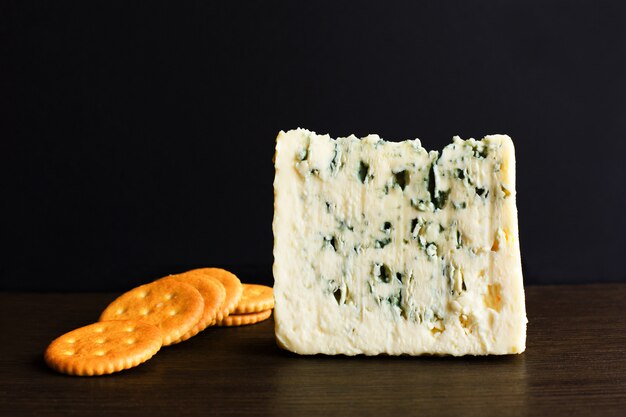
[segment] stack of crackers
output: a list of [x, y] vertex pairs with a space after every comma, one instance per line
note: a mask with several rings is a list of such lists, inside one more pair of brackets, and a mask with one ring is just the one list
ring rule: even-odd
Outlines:
[[162, 347], [182, 342], [194, 336], [210, 326], [237, 326], [257, 323], [270, 317], [274, 304], [273, 289], [267, 286], [243, 283], [233, 274], [221, 268], [202, 268], [175, 275], [171, 275], [133, 289], [114, 300], [102, 313], [98, 322], [72, 331], [57, 338], [48, 346], [44, 356], [47, 364], [57, 371], [72, 375], [88, 376], [109, 374], [139, 365], [154, 356]]

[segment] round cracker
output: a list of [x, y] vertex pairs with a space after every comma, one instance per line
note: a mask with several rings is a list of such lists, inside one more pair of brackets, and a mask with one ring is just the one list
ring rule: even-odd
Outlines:
[[84, 376], [91, 376], [109, 374], [134, 367], [146, 361], [159, 351], [162, 345], [162, 333], [157, 327], [147, 323], [135, 320], [117, 320], [94, 323], [69, 332], [57, 338], [49, 345], [44, 354], [45, 361], [52, 369], [65, 374]]
[[160, 280], [137, 287], [120, 296], [109, 305], [100, 316], [100, 321], [132, 319], [140, 320], [159, 327], [163, 334], [163, 346], [170, 345], [193, 328], [202, 316], [204, 305], [203, 299], [199, 292], [193, 286], [174, 280]]
[[273, 289], [269, 286], [254, 284], [249, 284], [243, 283], [243, 292], [238, 304], [232, 314], [244, 314], [260, 312], [273, 308], [274, 302]]
[[263, 321], [267, 319], [271, 316], [272, 310], [270, 309], [261, 312], [245, 314], [230, 315], [224, 318], [220, 321], [218, 321], [217, 325], [226, 327], [235, 326], [239, 326], [253, 324]]
[[205, 274], [218, 280], [224, 287], [226, 291], [226, 297], [221, 309], [217, 315], [217, 323], [225, 317], [229, 315], [236, 307], [241, 297], [243, 289], [241, 282], [235, 275], [230, 272], [220, 268], [200, 268], [188, 272], [190, 273]]
[[219, 281], [204, 274], [187, 272], [162, 278], [162, 280], [166, 280], [170, 279], [190, 285], [197, 289], [204, 301], [204, 308], [202, 316], [196, 325], [190, 330], [173, 343], [179, 343], [188, 339], [194, 336], [205, 329], [209, 326], [215, 324], [217, 314], [220, 310], [224, 302], [226, 296], [226, 292], [224, 286]]

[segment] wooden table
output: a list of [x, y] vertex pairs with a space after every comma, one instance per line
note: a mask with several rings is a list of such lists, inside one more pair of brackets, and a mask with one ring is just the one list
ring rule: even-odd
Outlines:
[[110, 376], [86, 378], [64, 376], [49, 370], [42, 360], [42, 352], [54, 337], [94, 320], [115, 294], [34, 294], [0, 293], [2, 339], [0, 343], [0, 416], [27, 415], [49, 416], [130, 415], [164, 416], [187, 415], [250, 415], [395, 416], [410, 415], [497, 416], [520, 415], [572, 416], [587, 415], [626, 415], [626, 285], [548, 286], [526, 288], [529, 320], [527, 352], [521, 355], [501, 357], [302, 357], [278, 350], [274, 342], [272, 321], [240, 328], [212, 328], [182, 344], [162, 349], [152, 360], [137, 368]]

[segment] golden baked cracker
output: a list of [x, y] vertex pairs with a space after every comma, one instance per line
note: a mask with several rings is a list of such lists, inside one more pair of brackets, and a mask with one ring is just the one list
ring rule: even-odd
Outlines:
[[99, 322], [73, 330], [57, 338], [49, 345], [44, 354], [45, 361], [53, 369], [62, 373], [81, 376], [91, 376], [108, 374], [134, 367], [146, 361], [159, 351], [162, 345], [162, 333], [156, 326], [136, 320], [116, 320]]
[[204, 274], [188, 272], [162, 278], [162, 280], [170, 279], [185, 283], [190, 285], [197, 289], [203, 298], [204, 302], [204, 308], [202, 316], [196, 325], [179, 339], [174, 343], [179, 343], [192, 337], [209, 326], [215, 324], [217, 314], [220, 310], [224, 302], [226, 296], [226, 292], [224, 286], [219, 281]]
[[243, 292], [238, 304], [232, 314], [245, 314], [259, 312], [274, 308], [274, 303], [273, 288], [264, 285], [250, 284], [243, 283]]
[[239, 326], [253, 324], [263, 321], [267, 319], [271, 316], [272, 308], [261, 312], [245, 314], [230, 315], [217, 322], [217, 326]]
[[190, 285], [174, 280], [159, 280], [133, 289], [122, 295], [112, 302], [102, 313], [99, 321], [132, 319], [141, 320], [159, 327], [163, 333], [163, 347], [172, 344], [193, 328], [202, 316], [204, 308], [204, 300], [198, 291]]
[[241, 297], [243, 289], [241, 282], [235, 275], [221, 268], [199, 268], [188, 272], [191, 273], [196, 273], [205, 274], [216, 279], [222, 283], [226, 291], [226, 298], [221, 310], [218, 312], [217, 319], [218, 322], [231, 313], [237, 305]]

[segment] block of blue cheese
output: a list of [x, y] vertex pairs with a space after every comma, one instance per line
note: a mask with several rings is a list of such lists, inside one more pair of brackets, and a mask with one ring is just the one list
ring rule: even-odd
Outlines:
[[334, 139], [302, 128], [278, 134], [275, 158], [274, 254], [275, 334], [278, 345], [297, 354], [479, 355], [520, 353], [525, 350], [526, 314], [519, 245], [516, 203], [514, 145], [507, 135], [491, 135], [480, 140], [455, 138], [441, 153], [424, 150], [419, 140], [388, 142], [375, 135]]

